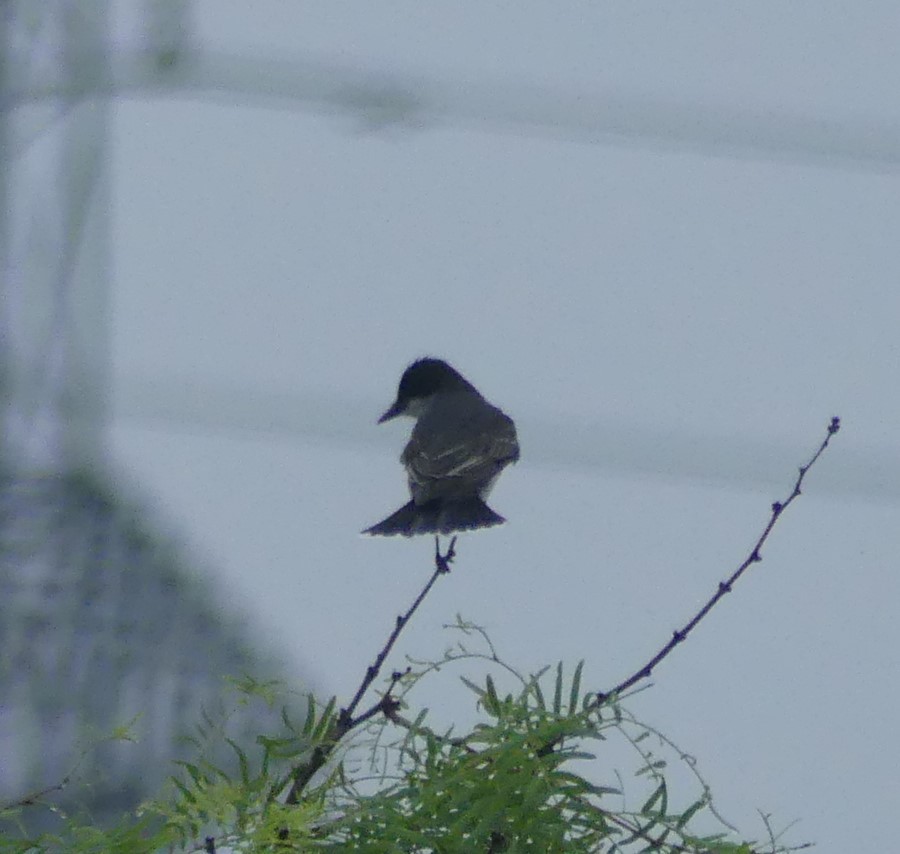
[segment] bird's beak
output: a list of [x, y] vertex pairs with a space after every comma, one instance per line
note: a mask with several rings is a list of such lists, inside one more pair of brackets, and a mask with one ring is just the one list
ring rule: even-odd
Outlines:
[[397, 417], [402, 414], [404, 409], [399, 400], [396, 400], [389, 408], [378, 420], [378, 425]]

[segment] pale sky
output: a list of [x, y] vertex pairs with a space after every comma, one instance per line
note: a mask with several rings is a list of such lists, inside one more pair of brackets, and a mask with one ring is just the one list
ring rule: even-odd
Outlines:
[[[763, 835], [756, 809], [771, 813], [776, 829], [797, 820], [788, 841], [816, 841], [821, 852], [890, 850], [896, 783], [900, 581], [899, 395], [900, 148], [881, 164], [794, 152], [774, 158], [754, 147], [795, 121], [819, 120], [826, 143], [860, 128], [900, 129], [900, 13], [894, 3], [666, 5], [525, 2], [492, 4], [225, 2], [195, 3], [193, 46], [230, 58], [247, 91], [129, 93], [116, 102], [112, 139], [114, 455], [129, 485], [182, 536], [219, 587], [224, 612], [243, 614], [263, 647], [344, 700], [431, 568], [429, 540], [371, 540], [357, 534], [406, 500], [399, 455], [408, 426], [375, 426], [406, 364], [425, 353], [446, 358], [517, 421], [523, 459], [500, 480], [490, 502], [510, 523], [460, 542], [455, 570], [436, 587], [396, 652], [437, 657], [450, 640], [440, 628], [459, 613], [485, 626], [506, 658], [524, 671], [586, 658], [586, 684], [606, 689], [641, 665], [740, 562], [836, 414], [845, 425], [773, 535], [763, 559], [660, 670], [631, 709], [695, 756], [722, 812], [749, 836]], [[258, 62], [315, 63], [423, 87], [411, 113], [353, 111], [361, 96], [348, 90], [344, 107], [259, 99]], [[745, 147], [609, 136], [571, 128], [579, 106], [606, 98], [647, 107], [651, 125], [702, 107], [711, 127], [751, 116]], [[471, 716], [469, 693], [449, 674], [423, 699], [443, 723]], [[557, 92], [565, 109], [530, 130], [497, 116], [498, 105], [525, 103], [546, 115], [553, 103]]]

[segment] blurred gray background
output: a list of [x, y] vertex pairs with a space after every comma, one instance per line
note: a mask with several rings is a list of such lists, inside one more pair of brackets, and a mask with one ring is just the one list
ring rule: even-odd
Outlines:
[[[642, 664], [741, 561], [835, 414], [845, 425], [750, 573], [629, 705], [695, 756], [722, 812], [748, 835], [763, 835], [757, 808], [821, 851], [888, 850], [896, 788], [900, 581], [900, 398], [897, 391], [900, 239], [900, 12], [894, 3], [672, 5], [569, 3], [153, 2], [4, 3], [3, 225], [4, 484], [20, 521], [23, 493], [75, 471], [153, 538], [177, 541], [178, 583], [205, 592], [171, 599], [195, 602], [211, 649], [241, 653], [199, 656], [212, 680], [239, 661], [345, 697], [430, 569], [429, 541], [372, 541], [356, 534], [406, 500], [398, 457], [407, 426], [374, 426], [408, 361], [428, 353], [446, 358], [518, 422], [523, 461], [500, 481], [491, 504], [511, 521], [503, 528], [461, 539], [457, 563], [404, 635], [397, 654], [438, 655], [451, 640], [440, 628], [458, 612], [487, 627], [504, 656], [524, 670], [585, 657], [587, 684], [606, 689]], [[49, 515], [31, 557], [4, 560], [3, 626], [31, 656], [2, 655], [6, 684], [34, 685], [34, 615], [47, 614], [48, 595], [35, 579], [81, 572], [46, 545], [58, 530]], [[470, 697], [449, 673], [416, 696], [443, 724], [472, 715]], [[2, 737], [16, 740], [36, 707], [32, 687], [0, 697]], [[165, 609], [136, 636], [134, 660], [160, 636], [198, 658], [191, 633], [176, 635]], [[83, 596], [60, 600], [89, 637], [98, 636]], [[116, 573], [93, 575], [103, 592]]]

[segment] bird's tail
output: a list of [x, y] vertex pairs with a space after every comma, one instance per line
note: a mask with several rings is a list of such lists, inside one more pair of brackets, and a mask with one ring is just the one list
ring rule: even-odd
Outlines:
[[503, 517], [496, 513], [481, 499], [473, 496], [465, 499], [451, 500], [436, 500], [417, 506], [412, 500], [381, 522], [363, 531], [364, 534], [385, 536], [402, 535], [407, 537], [419, 534], [441, 534], [448, 535], [456, 532], [494, 526], [506, 521]]

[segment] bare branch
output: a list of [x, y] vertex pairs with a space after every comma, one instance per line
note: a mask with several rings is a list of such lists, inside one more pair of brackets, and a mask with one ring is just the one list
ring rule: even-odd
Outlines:
[[610, 697], [620, 694], [651, 675], [654, 668], [673, 651], [676, 646], [685, 640], [690, 633], [718, 602], [728, 593], [750, 565], [762, 561], [761, 549], [784, 511], [801, 493], [801, 488], [806, 475], [828, 446], [831, 439], [840, 429], [840, 418], [833, 417], [828, 427], [826, 436], [813, 456], [805, 465], [801, 466], [792, 490], [785, 501], [772, 503], [771, 515], [767, 524], [747, 557], [729, 578], [719, 583], [717, 590], [704, 605], [684, 627], [674, 632], [670, 640], [642, 667], [610, 690], [605, 692], [597, 692], [596, 703], [601, 704]]
[[327, 737], [314, 750], [308, 761], [296, 767], [292, 773], [292, 784], [285, 800], [285, 804], [296, 804], [303, 790], [318, 770], [323, 767], [342, 738], [348, 733], [380, 712], [389, 714], [396, 709], [397, 701], [391, 694], [404, 673], [394, 672], [391, 683], [384, 695], [365, 711], [357, 715], [356, 711], [367, 691], [377, 677], [386, 659], [403, 630], [439, 577], [450, 572], [450, 565], [455, 557], [456, 536], [451, 539], [446, 553], [441, 554], [439, 539], [435, 536], [435, 569], [428, 581], [406, 612], [396, 617], [394, 628], [373, 663], [367, 668], [364, 676], [350, 703], [339, 711], [338, 717]]

